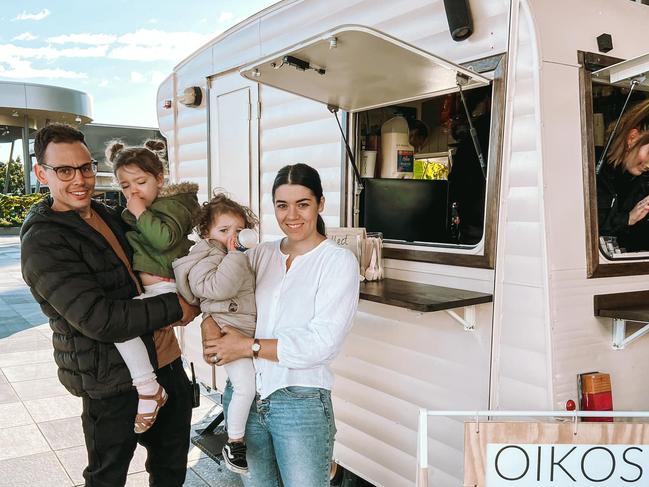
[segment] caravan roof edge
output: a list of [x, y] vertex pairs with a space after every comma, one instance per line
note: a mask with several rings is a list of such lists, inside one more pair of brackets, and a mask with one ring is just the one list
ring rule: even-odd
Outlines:
[[262, 18], [270, 13], [295, 3], [298, 3], [303, 0], [281, 0], [257, 12], [233, 26], [223, 32], [212, 38], [173, 67], [173, 72], [174, 72], [181, 68], [195, 57], [218, 42], [227, 37], [249, 25]]

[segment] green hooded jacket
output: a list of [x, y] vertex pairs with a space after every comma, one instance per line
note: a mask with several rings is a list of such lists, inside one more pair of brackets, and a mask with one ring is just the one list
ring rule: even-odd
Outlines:
[[174, 278], [172, 263], [175, 259], [185, 256], [194, 243], [187, 236], [191, 234], [194, 223], [194, 218], [199, 208], [197, 197], [198, 185], [193, 183], [184, 182], [166, 186], [162, 188], [157, 198], [148, 209], [143, 212], [137, 220], [131, 212], [125, 209], [122, 214], [123, 220], [133, 229], [126, 234], [129, 243], [133, 249], [133, 262], [132, 266], [134, 270], [168, 278]]

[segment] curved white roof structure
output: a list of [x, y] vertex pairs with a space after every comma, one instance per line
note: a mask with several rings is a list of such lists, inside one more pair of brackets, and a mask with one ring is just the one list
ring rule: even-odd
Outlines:
[[0, 143], [11, 143], [13, 152], [13, 145], [16, 140], [22, 140], [22, 159], [25, 164], [25, 186], [26, 192], [30, 191], [29, 173], [30, 169], [29, 144], [29, 134], [51, 122], [60, 122], [72, 124], [85, 124], [92, 121], [92, 98], [86, 93], [76, 90], [61, 87], [19, 82], [0, 81]]

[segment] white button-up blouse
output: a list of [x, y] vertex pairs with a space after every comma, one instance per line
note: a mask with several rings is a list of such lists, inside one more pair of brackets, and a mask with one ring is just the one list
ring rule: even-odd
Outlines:
[[328, 364], [337, 356], [352, 325], [359, 298], [359, 271], [358, 262], [352, 252], [327, 239], [306, 254], [295, 257], [288, 272], [285, 267], [288, 256], [280, 251], [280, 240], [262, 243], [247, 253], [256, 276], [257, 325], [255, 337], [262, 339], [277, 339], [278, 362], [261, 359], [255, 360], [257, 390], [263, 399], [275, 391], [288, 386], [301, 386], [331, 389], [333, 382], [333, 374]]

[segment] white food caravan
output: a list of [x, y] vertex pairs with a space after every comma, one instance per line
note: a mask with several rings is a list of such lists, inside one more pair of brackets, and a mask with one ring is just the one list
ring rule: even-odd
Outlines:
[[[171, 178], [198, 182], [202, 200], [215, 188], [224, 188], [260, 215], [262, 239], [279, 238], [270, 191], [275, 172], [286, 164], [305, 162], [319, 169], [327, 198], [324, 219], [329, 227], [363, 226], [384, 232], [384, 282], [364, 284], [355, 325], [333, 367], [337, 377], [333, 393], [338, 432], [334, 455], [339, 464], [375, 485], [394, 487], [414, 485], [418, 408], [449, 410], [562, 410], [568, 399], [577, 399], [577, 374], [597, 370], [611, 374], [615, 409], [649, 409], [649, 355], [643, 325], [626, 321], [645, 319], [642, 311], [649, 267], [646, 255], [600, 250], [595, 191], [595, 157], [604, 144], [603, 126], [619, 114], [618, 100], [626, 95], [630, 77], [641, 75], [649, 62], [643, 36], [649, 23], [649, 5], [628, 0], [469, 0], [473, 34], [461, 41], [452, 40], [443, 0], [376, 1], [372, 0], [283, 0], [229, 29], [180, 63], [160, 86], [157, 99], [160, 130], [168, 139]], [[407, 206], [421, 180], [364, 179], [362, 192], [349, 163], [340, 129], [326, 105], [335, 106], [357, 161], [371, 145], [382, 123], [396, 114], [423, 121], [429, 130], [427, 153], [447, 152], [460, 137], [453, 121], [463, 118], [456, 80], [460, 80], [466, 98], [485, 102], [488, 124], [476, 127], [487, 169], [451, 183], [481, 195], [479, 235], [472, 240], [424, 232], [442, 218], [448, 224], [450, 208], [423, 200], [419, 206]], [[462, 422], [437, 418], [429, 423], [430, 486], [462, 485]], [[200, 333], [196, 322], [186, 329], [181, 340], [203, 383], [212, 384], [212, 371], [200, 358]], [[401, 210], [402, 226], [372, 209], [381, 204]], [[451, 203], [453, 192], [443, 182], [444, 202]], [[375, 197], [384, 181], [397, 181], [381, 194]], [[457, 146], [452, 168], [463, 165]], [[470, 107], [471, 117], [480, 115], [477, 103]]]

